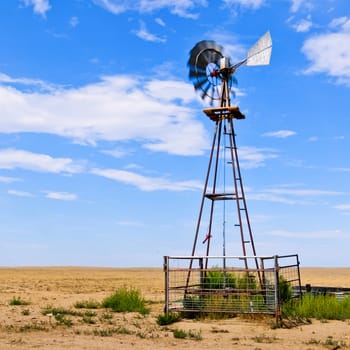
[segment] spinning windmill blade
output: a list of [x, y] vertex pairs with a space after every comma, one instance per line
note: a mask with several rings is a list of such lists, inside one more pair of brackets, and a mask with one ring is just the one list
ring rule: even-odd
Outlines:
[[215, 42], [205, 40], [197, 43], [190, 52], [190, 57], [188, 62], [189, 70], [189, 78], [193, 83], [196, 91], [200, 90], [202, 99], [209, 98], [211, 104], [216, 100], [222, 100], [222, 86], [223, 82], [227, 83], [229, 90], [231, 91], [232, 86], [236, 81], [233, 75], [237, 69], [244, 64], [250, 66], [269, 65], [272, 49], [271, 33], [267, 32], [249, 49], [246, 58], [233, 65], [230, 64], [230, 59], [222, 54], [223, 48]]
[[193, 82], [195, 90], [200, 90], [202, 99], [209, 96], [211, 103], [215, 99], [219, 99], [220, 92], [221, 78], [218, 73], [219, 71], [220, 61], [223, 57], [222, 53], [222, 47], [213, 41], [208, 41], [204, 40], [196, 44], [191, 51], [188, 63], [190, 69], [189, 76]]
[[[197, 68], [201, 68], [205, 70], [207, 64], [211, 62], [215, 62], [216, 60], [221, 58], [222, 56], [221, 52], [223, 48], [215, 42], [211, 41], [204, 40], [197, 43], [193, 48], [190, 53], [190, 58], [188, 63], [190, 67]], [[205, 54], [201, 54], [205, 51]], [[217, 53], [218, 57], [215, 57]]]

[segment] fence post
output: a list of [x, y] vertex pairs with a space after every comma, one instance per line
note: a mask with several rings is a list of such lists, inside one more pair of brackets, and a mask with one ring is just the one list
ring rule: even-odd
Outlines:
[[167, 315], [169, 312], [169, 258], [168, 256], [164, 256], [163, 265], [163, 270], [165, 274], [165, 304], [164, 311]]
[[281, 312], [280, 297], [280, 293], [279, 274], [279, 270], [278, 255], [275, 255], [274, 258], [274, 263], [275, 287], [275, 311], [276, 323], [279, 327], [280, 324], [281, 318]]
[[299, 292], [300, 298], [301, 300], [303, 296], [302, 291], [301, 283], [300, 268], [300, 263], [299, 259], [298, 254], [296, 254], [297, 266], [298, 279], [299, 283]]
[[203, 257], [199, 258], [199, 262], [200, 276], [200, 289], [203, 290], [201, 289], [205, 288], [204, 282], [205, 280], [205, 274], [203, 268], [203, 258], [201, 258]]

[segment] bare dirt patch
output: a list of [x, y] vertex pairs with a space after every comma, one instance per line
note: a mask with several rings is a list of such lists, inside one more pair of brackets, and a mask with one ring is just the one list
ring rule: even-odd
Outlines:
[[[175, 348], [186, 349], [226, 349], [230, 348], [260, 350], [267, 349], [299, 349], [303, 350], [322, 349], [350, 349], [350, 321], [337, 321], [323, 322], [313, 319], [311, 324], [300, 325], [291, 329], [271, 329], [274, 318], [250, 319], [242, 317], [220, 320], [185, 320], [163, 327], [156, 324], [156, 317], [163, 312], [164, 288], [164, 277], [161, 269], [126, 269], [104, 268], [51, 267], [47, 268], [0, 268], [0, 349], [91, 349], [171, 349]], [[116, 288], [124, 286], [138, 288], [146, 300], [151, 311], [149, 315], [144, 316], [137, 313], [115, 313], [105, 309], [79, 309], [73, 306], [79, 301], [99, 301], [115, 292]], [[323, 286], [350, 287], [350, 268], [305, 268], [301, 270], [302, 283]], [[57, 319], [51, 312], [44, 314], [43, 309], [62, 309], [62, 317]], [[176, 338], [173, 332], [183, 331], [186, 338]], [[19, 305], [11, 305], [17, 300]]]

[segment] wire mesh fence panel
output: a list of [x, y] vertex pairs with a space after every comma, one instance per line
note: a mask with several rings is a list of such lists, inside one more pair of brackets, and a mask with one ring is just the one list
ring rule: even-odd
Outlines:
[[[281, 257], [189, 257], [164, 257], [164, 266], [166, 285], [166, 303], [165, 308], [166, 312], [173, 311], [207, 313], [229, 313], [233, 314], [252, 313], [263, 313], [276, 314], [280, 307], [280, 298], [285, 299], [293, 296], [295, 286], [300, 286], [298, 255]], [[258, 266], [251, 268], [246, 266]]]

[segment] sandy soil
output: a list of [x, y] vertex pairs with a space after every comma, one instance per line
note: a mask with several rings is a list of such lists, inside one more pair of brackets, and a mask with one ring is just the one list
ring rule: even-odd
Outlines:
[[[0, 268], [0, 349], [47, 349], [51, 350], [66, 349], [127, 349], [171, 349], [175, 348], [186, 349], [249, 349], [254, 350], [273, 349], [298, 349], [302, 350], [325, 349], [350, 349], [350, 321], [339, 321], [321, 322], [314, 319], [311, 324], [300, 324], [290, 329], [272, 329], [273, 318], [256, 319], [252, 320], [240, 317], [222, 320], [185, 320], [165, 327], [157, 326], [156, 317], [163, 311], [164, 287], [164, 277], [161, 269], [131, 269], [56, 267], [49, 268]], [[152, 312], [146, 316], [134, 313], [120, 314], [104, 309], [88, 310], [75, 308], [74, 303], [81, 301], [91, 300], [100, 301], [121, 286], [137, 287], [148, 302]], [[303, 268], [301, 272], [302, 284], [309, 283], [316, 286], [350, 287], [350, 268]], [[72, 325], [58, 322], [54, 317], [41, 312], [46, 308], [59, 308], [81, 312], [77, 315], [64, 316], [71, 321]], [[174, 338], [173, 329], [182, 329], [192, 336], [185, 339]], [[17, 297], [24, 301], [28, 301], [28, 305], [10, 305], [10, 301]], [[91, 315], [83, 314], [91, 311]]]

